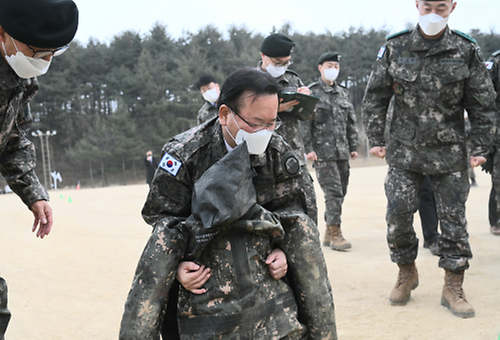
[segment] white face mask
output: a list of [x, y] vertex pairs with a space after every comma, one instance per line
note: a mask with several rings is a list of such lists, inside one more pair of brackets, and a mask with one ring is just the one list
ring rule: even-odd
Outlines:
[[323, 75], [326, 80], [332, 82], [334, 82], [337, 78], [339, 74], [339, 70], [334, 68], [330, 68], [332, 69], [323, 69]]
[[2, 46], [5, 54], [5, 58], [8, 63], [18, 76], [22, 78], [27, 79], [41, 75], [45, 74], [48, 70], [52, 61], [47, 61], [43, 59], [35, 59], [31, 57], [28, 57], [18, 50], [17, 46], [14, 40], [11, 38], [17, 51], [15, 55], [8, 56], [6, 50], [4, 43], [2, 41]]
[[276, 78], [284, 74], [286, 71], [288, 67], [289, 66], [280, 66], [278, 67], [271, 64], [270, 63], [267, 67], [266, 65], [266, 70], [272, 77]]
[[216, 103], [219, 97], [219, 90], [218, 92], [217, 88], [213, 88], [204, 92], [202, 95], [205, 100], [211, 103]]
[[258, 131], [259, 132], [250, 133], [240, 128], [235, 119], [233, 113], [231, 113], [232, 117], [239, 129], [235, 137], [233, 137], [227, 127], [228, 126], [224, 126], [229, 135], [238, 146], [244, 141], [246, 141], [249, 154], [256, 155], [264, 153], [267, 148], [269, 142], [272, 135], [272, 131], [265, 129]]
[[446, 26], [448, 21], [448, 17], [444, 18], [434, 13], [432, 13], [425, 15], [419, 15], [419, 25], [423, 32], [428, 36], [434, 36], [443, 30]]

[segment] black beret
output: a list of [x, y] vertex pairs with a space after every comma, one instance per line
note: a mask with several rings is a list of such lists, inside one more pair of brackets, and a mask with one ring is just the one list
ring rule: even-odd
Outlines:
[[199, 91], [201, 87], [209, 84], [213, 82], [213, 83], [217, 83], [216, 82], [215, 78], [211, 75], [209, 74], [205, 74], [200, 77], [196, 84], [196, 85]]
[[76, 4], [71, 0], [0, 0], [0, 26], [11, 36], [15, 39], [21, 42], [35, 47], [44, 48], [57, 48], [69, 44], [74, 37], [76, 33], [78, 25], [78, 10]]
[[272, 34], [265, 38], [261, 45], [260, 51], [265, 55], [269, 57], [286, 57], [291, 55], [293, 48], [296, 44], [290, 38], [285, 35], [280, 33], [275, 33], [277, 34]]
[[329, 61], [340, 62], [341, 58], [341, 56], [339, 52], [329, 52], [325, 53], [319, 57], [318, 62], [319, 65], [323, 64], [325, 61]]

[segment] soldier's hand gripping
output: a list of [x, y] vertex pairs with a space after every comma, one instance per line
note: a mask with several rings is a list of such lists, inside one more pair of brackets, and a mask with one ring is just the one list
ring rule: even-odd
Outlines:
[[384, 158], [386, 154], [386, 147], [374, 147], [370, 149], [370, 154], [374, 155], [375, 156], [380, 158]]
[[184, 261], [179, 264], [177, 275], [177, 279], [181, 284], [184, 288], [190, 291], [195, 294], [202, 294], [206, 292], [206, 289], [201, 287], [208, 281], [211, 275], [211, 271], [210, 268], [205, 268], [204, 266], [200, 266], [193, 262], [188, 261]]
[[287, 260], [285, 255], [282, 250], [278, 249], [274, 249], [271, 254], [267, 256], [266, 260], [266, 264], [268, 265], [271, 276], [276, 280], [280, 279], [280, 278], [284, 277], [287, 272], [288, 267], [287, 264]]

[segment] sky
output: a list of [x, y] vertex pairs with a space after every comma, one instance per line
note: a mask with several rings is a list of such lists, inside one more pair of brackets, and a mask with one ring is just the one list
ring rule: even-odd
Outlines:
[[[221, 0], [141, 0], [135, 1], [113, 0], [74, 0], [79, 8], [80, 14], [80, 23], [75, 39], [86, 45], [91, 38], [103, 43], [110, 43], [114, 36], [128, 30], [136, 32], [143, 36], [148, 35], [155, 22], [167, 26], [167, 33], [175, 40], [189, 33], [195, 33], [209, 25], [215, 26], [224, 35], [232, 25], [265, 35], [269, 34], [275, 26], [278, 30], [284, 23], [290, 23], [294, 32], [304, 34], [311, 32], [318, 34], [348, 31], [349, 27], [371, 29], [379, 29], [384, 28], [391, 33], [406, 29], [409, 22], [413, 26], [419, 20], [414, 0], [343, 0], [318, 0], [314, 1], [300, 0], [277, 1]], [[500, 34], [500, 0], [458, 0], [456, 9], [449, 18], [449, 26], [467, 33], [476, 28], [485, 33], [492, 31]]]

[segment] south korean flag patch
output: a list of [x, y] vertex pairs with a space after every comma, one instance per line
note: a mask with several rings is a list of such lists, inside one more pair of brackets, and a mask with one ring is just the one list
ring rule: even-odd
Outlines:
[[379, 51], [377, 57], [377, 58], [381, 59], [384, 55], [386, 50], [386, 47], [384, 46], [382, 46]]
[[490, 70], [493, 68], [494, 62], [492, 61], [486, 61], [485, 64], [487, 69]]
[[165, 154], [160, 162], [159, 166], [174, 176], [176, 176], [179, 170], [183, 163], [179, 161], [168, 153], [165, 153]]

